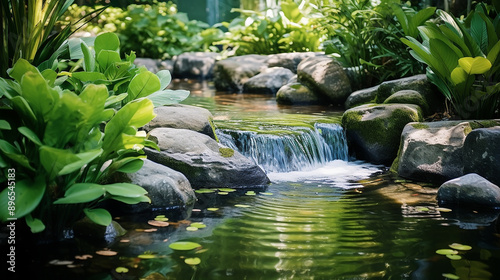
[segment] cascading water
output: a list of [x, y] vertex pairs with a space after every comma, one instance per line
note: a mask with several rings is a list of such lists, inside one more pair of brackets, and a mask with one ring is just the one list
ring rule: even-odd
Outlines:
[[223, 130], [218, 130], [217, 133], [221, 143], [238, 151], [244, 155], [252, 159], [258, 164], [267, 172], [280, 172], [303, 171], [315, 169], [333, 160], [342, 160], [346, 161], [348, 158], [348, 152], [347, 143], [343, 129], [340, 125], [327, 123], [316, 123], [313, 128], [291, 128], [289, 133], [281, 133], [280, 135], [245, 131]]

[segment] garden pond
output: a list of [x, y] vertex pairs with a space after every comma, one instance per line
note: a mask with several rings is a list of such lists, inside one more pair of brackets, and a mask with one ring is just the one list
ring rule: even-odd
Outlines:
[[342, 112], [339, 108], [320, 106], [280, 106], [271, 95], [216, 93], [210, 83], [176, 79], [172, 84], [173, 88], [191, 89], [191, 97], [183, 103], [204, 107], [212, 112], [220, 141], [257, 161], [267, 173], [272, 182], [267, 188], [236, 191], [223, 186], [218, 189], [197, 190], [198, 202], [188, 210], [172, 209], [141, 215], [117, 217], [117, 221], [129, 232], [110, 242], [99, 244], [70, 239], [58, 245], [51, 244], [39, 245], [31, 253], [33, 271], [50, 279], [197, 279], [204, 280], [235, 279], [239, 280], [336, 279], [500, 279], [500, 224], [497, 213], [483, 213], [476, 209], [464, 210], [440, 208], [435, 200], [436, 187], [400, 179], [389, 174], [386, 167], [368, 164], [348, 157], [346, 142], [339, 124]]

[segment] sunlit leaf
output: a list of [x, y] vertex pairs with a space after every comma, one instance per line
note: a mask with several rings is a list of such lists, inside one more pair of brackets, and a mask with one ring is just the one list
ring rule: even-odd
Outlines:
[[446, 255], [446, 257], [452, 260], [459, 260], [463, 258], [459, 255]]
[[196, 222], [198, 223], [193, 223], [190, 225], [191, 227], [202, 228], [206, 228], [206, 225], [202, 223]]
[[449, 279], [455, 280], [460, 279], [460, 277], [454, 274], [450, 273], [443, 273], [442, 276]]
[[453, 255], [458, 254], [458, 251], [450, 249], [440, 249], [436, 251], [437, 254], [444, 255]]
[[255, 191], [247, 191], [245, 194], [245, 195], [252, 196], [256, 195]]
[[215, 191], [211, 189], [199, 189], [194, 191], [197, 193], [202, 194], [210, 193], [214, 193]]
[[236, 189], [230, 188], [218, 188], [219, 191], [226, 192], [232, 192], [236, 191]]
[[235, 206], [236, 207], [245, 208], [252, 207], [250, 205], [242, 204], [237, 204], [233, 206]]
[[218, 192], [219, 195], [228, 195], [228, 192]]
[[194, 258], [187, 258], [185, 259], [185, 263], [189, 265], [197, 265], [201, 263], [201, 259], [196, 257]]
[[487, 59], [483, 57], [464, 57], [459, 59], [459, 65], [469, 74], [482, 74], [490, 70], [492, 66], [491, 62]]
[[143, 259], [151, 259], [156, 258], [156, 256], [152, 254], [142, 254], [138, 256], [138, 258]]
[[174, 250], [186, 251], [195, 249], [201, 247], [201, 245], [197, 243], [193, 242], [185, 241], [178, 241], [180, 242], [175, 242], [169, 245], [169, 249], [170, 248]]
[[130, 270], [128, 268], [124, 267], [118, 267], [114, 270], [118, 273], [126, 273]]
[[214, 208], [207, 208], [207, 211], [216, 211], [220, 209], [218, 208], [212, 207]]
[[188, 231], [196, 231], [199, 229], [196, 227], [190, 227], [192, 226], [188, 227], [185, 229]]
[[457, 243], [452, 243], [454, 244], [450, 244], [449, 247], [456, 250], [460, 250], [464, 251], [471, 250], [472, 248], [471, 246], [467, 245], [465, 245]]

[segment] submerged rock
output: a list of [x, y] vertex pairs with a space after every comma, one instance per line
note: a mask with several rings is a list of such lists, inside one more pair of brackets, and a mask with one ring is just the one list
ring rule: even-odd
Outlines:
[[139, 171], [129, 174], [122, 174], [117, 176], [116, 181], [133, 183], [142, 187], [148, 192], [147, 196], [151, 199], [151, 203], [142, 203], [131, 205], [121, 205], [120, 210], [130, 213], [138, 213], [153, 209], [174, 208], [182, 208], [194, 204], [196, 197], [194, 192], [188, 180], [183, 174], [168, 167], [154, 162], [150, 160], [145, 160], [144, 165]]
[[491, 208], [500, 207], [500, 188], [479, 175], [474, 173], [471, 173], [443, 183], [438, 190], [437, 199], [441, 204], [450, 205], [457, 205], [469, 207]]
[[158, 127], [163, 127], [187, 129], [202, 133], [216, 139], [213, 122], [213, 116], [209, 110], [200, 107], [180, 104], [174, 104], [176, 105], [161, 106], [154, 109], [156, 117], [143, 128], [148, 131]]
[[294, 74], [291, 70], [281, 67], [273, 67], [265, 70], [249, 79], [244, 83], [243, 90], [246, 93], [253, 93], [274, 94], [292, 78]]
[[217, 58], [219, 54], [210, 52], [190, 52], [181, 54], [176, 58], [174, 66], [174, 70], [173, 75], [178, 78], [194, 78], [205, 79], [213, 77], [213, 69]]
[[349, 79], [342, 66], [335, 60], [331, 58], [319, 56], [320, 57], [310, 57], [305, 59], [298, 65], [297, 72], [299, 82], [309, 87], [320, 96], [327, 98], [330, 102], [343, 104], [351, 92], [352, 92]]
[[216, 61], [214, 68], [214, 85], [217, 90], [226, 91], [243, 92], [243, 85], [251, 78], [267, 68], [267, 61], [268, 57], [264, 55], [245, 55], [243, 56], [231, 57], [224, 60]]
[[126, 234], [126, 230], [118, 223], [116, 221], [112, 221], [108, 226], [104, 226], [97, 224], [89, 219], [90, 218], [86, 217], [74, 223], [73, 230], [74, 234], [76, 238], [80, 238], [91, 241], [96, 242], [102, 242], [108, 244], [112, 242], [118, 237], [122, 236]]
[[381, 105], [371, 104], [367, 104], [350, 109], [344, 112], [342, 119], [342, 124], [346, 132], [347, 138], [350, 144], [350, 148], [355, 154], [357, 158], [362, 159], [378, 164], [391, 164], [397, 154], [401, 133], [407, 123], [422, 119], [421, 110], [417, 105], [409, 104], [385, 104]]
[[155, 128], [150, 133], [150, 139], [156, 141], [161, 151], [146, 148], [146, 153], [150, 159], [156, 162], [167, 166], [184, 174], [194, 188], [215, 187], [252, 187], [261, 186], [269, 183], [269, 179], [262, 169], [249, 159], [245, 157], [238, 152], [222, 145], [213, 139], [206, 135], [189, 130], [184, 129], [162, 128]]
[[441, 122], [408, 123], [402, 131], [400, 149], [398, 156], [393, 166], [400, 176], [414, 180], [441, 183], [447, 180], [458, 177], [463, 175], [463, 152], [462, 148], [467, 135], [472, 129], [468, 121], [445, 121]]
[[307, 87], [297, 82], [294, 83], [290, 83], [285, 85], [279, 89], [276, 96], [276, 100], [278, 104], [288, 104], [292, 105], [305, 104], [303, 105], [310, 104], [318, 104], [322, 100]]
[[[496, 126], [491, 128], [481, 128], [473, 130], [467, 137], [465, 140], [463, 150], [464, 148], [464, 173], [469, 173], [473, 172], [482, 176], [495, 184], [500, 185], [500, 127]], [[496, 121], [491, 121], [494, 125], [498, 125]]]

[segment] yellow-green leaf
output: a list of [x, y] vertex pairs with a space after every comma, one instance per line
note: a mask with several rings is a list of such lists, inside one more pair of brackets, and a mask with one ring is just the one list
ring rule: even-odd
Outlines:
[[487, 59], [483, 57], [478, 57], [472, 58], [473, 57], [468, 57], [460, 58], [459, 61], [459, 65], [464, 69], [466, 73], [471, 74], [482, 74], [490, 70], [492, 66], [491, 62]]

